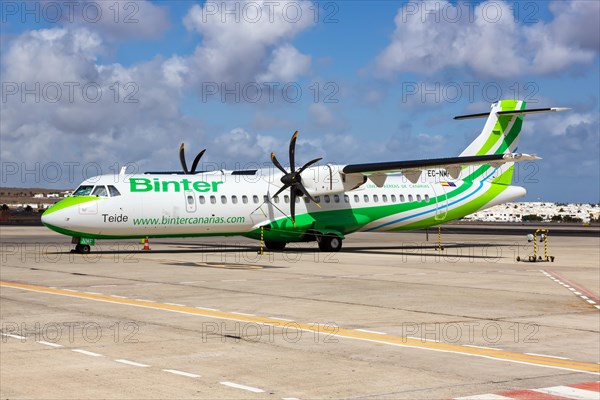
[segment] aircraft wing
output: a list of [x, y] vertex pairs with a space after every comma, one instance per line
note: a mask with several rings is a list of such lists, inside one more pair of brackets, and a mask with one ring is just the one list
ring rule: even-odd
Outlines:
[[457, 157], [430, 159], [384, 162], [346, 165], [341, 171], [345, 174], [360, 174], [366, 176], [379, 186], [383, 184], [387, 175], [398, 173], [402, 173], [410, 182], [415, 183], [418, 181], [423, 170], [434, 169], [445, 169], [454, 180], [459, 177], [462, 167], [469, 166], [487, 164], [498, 166], [508, 162], [539, 160], [540, 158], [534, 155], [515, 153], [501, 154], [475, 156]]

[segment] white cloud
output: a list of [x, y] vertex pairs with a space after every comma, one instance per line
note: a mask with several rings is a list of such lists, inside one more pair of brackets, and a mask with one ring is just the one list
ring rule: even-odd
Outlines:
[[[168, 13], [166, 8], [146, 0], [127, 0], [109, 1], [87, 0], [74, 2], [70, 4], [47, 0], [51, 3], [61, 5], [61, 11], [64, 17], [62, 22], [68, 25], [72, 23], [72, 27], [82, 27], [99, 32], [110, 41], [132, 39], [152, 39], [157, 38], [164, 34], [170, 26]], [[73, 21], [67, 22], [72, 13]]]
[[[309, 72], [311, 60], [310, 56], [302, 54], [288, 42], [314, 24], [310, 1], [287, 1], [277, 2], [275, 7], [273, 2], [255, 1], [248, 1], [229, 3], [206, 3], [203, 7], [195, 4], [184, 18], [184, 23], [187, 28], [202, 34], [202, 41], [189, 60], [191, 69], [197, 71], [202, 81], [231, 82], [249, 82], [262, 79], [279, 79], [291, 81]], [[238, 11], [232, 15], [226, 12], [226, 7], [237, 7]], [[291, 7], [300, 10], [297, 20], [295, 14], [290, 14]], [[261, 14], [253, 13], [258, 8]]]
[[[592, 63], [598, 51], [598, 39], [587, 39], [584, 32], [598, 32], [599, 2], [575, 1], [550, 7], [556, 18], [549, 23], [539, 22], [529, 25], [516, 21], [510, 6], [502, 1], [489, 1], [478, 4], [471, 13], [463, 3], [452, 4], [446, 1], [426, 1], [418, 3], [410, 2], [400, 8], [395, 18], [396, 27], [391, 42], [379, 55], [375, 61], [376, 72], [382, 76], [390, 77], [399, 72], [407, 71], [431, 74], [445, 69], [467, 67], [481, 76], [504, 78], [533, 73], [554, 73], [575, 65]], [[462, 10], [456, 15], [457, 9]]]

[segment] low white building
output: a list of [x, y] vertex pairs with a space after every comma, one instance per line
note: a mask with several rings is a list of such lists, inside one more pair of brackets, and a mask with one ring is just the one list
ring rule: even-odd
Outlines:
[[473, 221], [494, 222], [521, 222], [523, 217], [527, 215], [536, 215], [540, 217], [545, 221], [551, 221], [554, 216], [576, 218], [580, 219], [584, 223], [589, 223], [591, 218], [597, 219], [600, 214], [600, 205], [596, 204], [572, 204], [541, 202], [512, 202], [499, 205], [480, 211], [465, 217], [463, 220]]

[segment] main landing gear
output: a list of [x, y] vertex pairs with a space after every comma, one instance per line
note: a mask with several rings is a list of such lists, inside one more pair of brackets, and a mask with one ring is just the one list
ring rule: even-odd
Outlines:
[[342, 239], [338, 236], [334, 234], [328, 234], [318, 238], [317, 240], [320, 251], [333, 252], [338, 252], [342, 247]]

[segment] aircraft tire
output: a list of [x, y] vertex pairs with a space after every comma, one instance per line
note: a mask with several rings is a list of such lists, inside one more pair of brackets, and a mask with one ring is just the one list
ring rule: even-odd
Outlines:
[[336, 235], [330, 234], [332, 235], [326, 235], [322, 237], [318, 243], [320, 250], [326, 252], [338, 252], [342, 247], [342, 239]]

